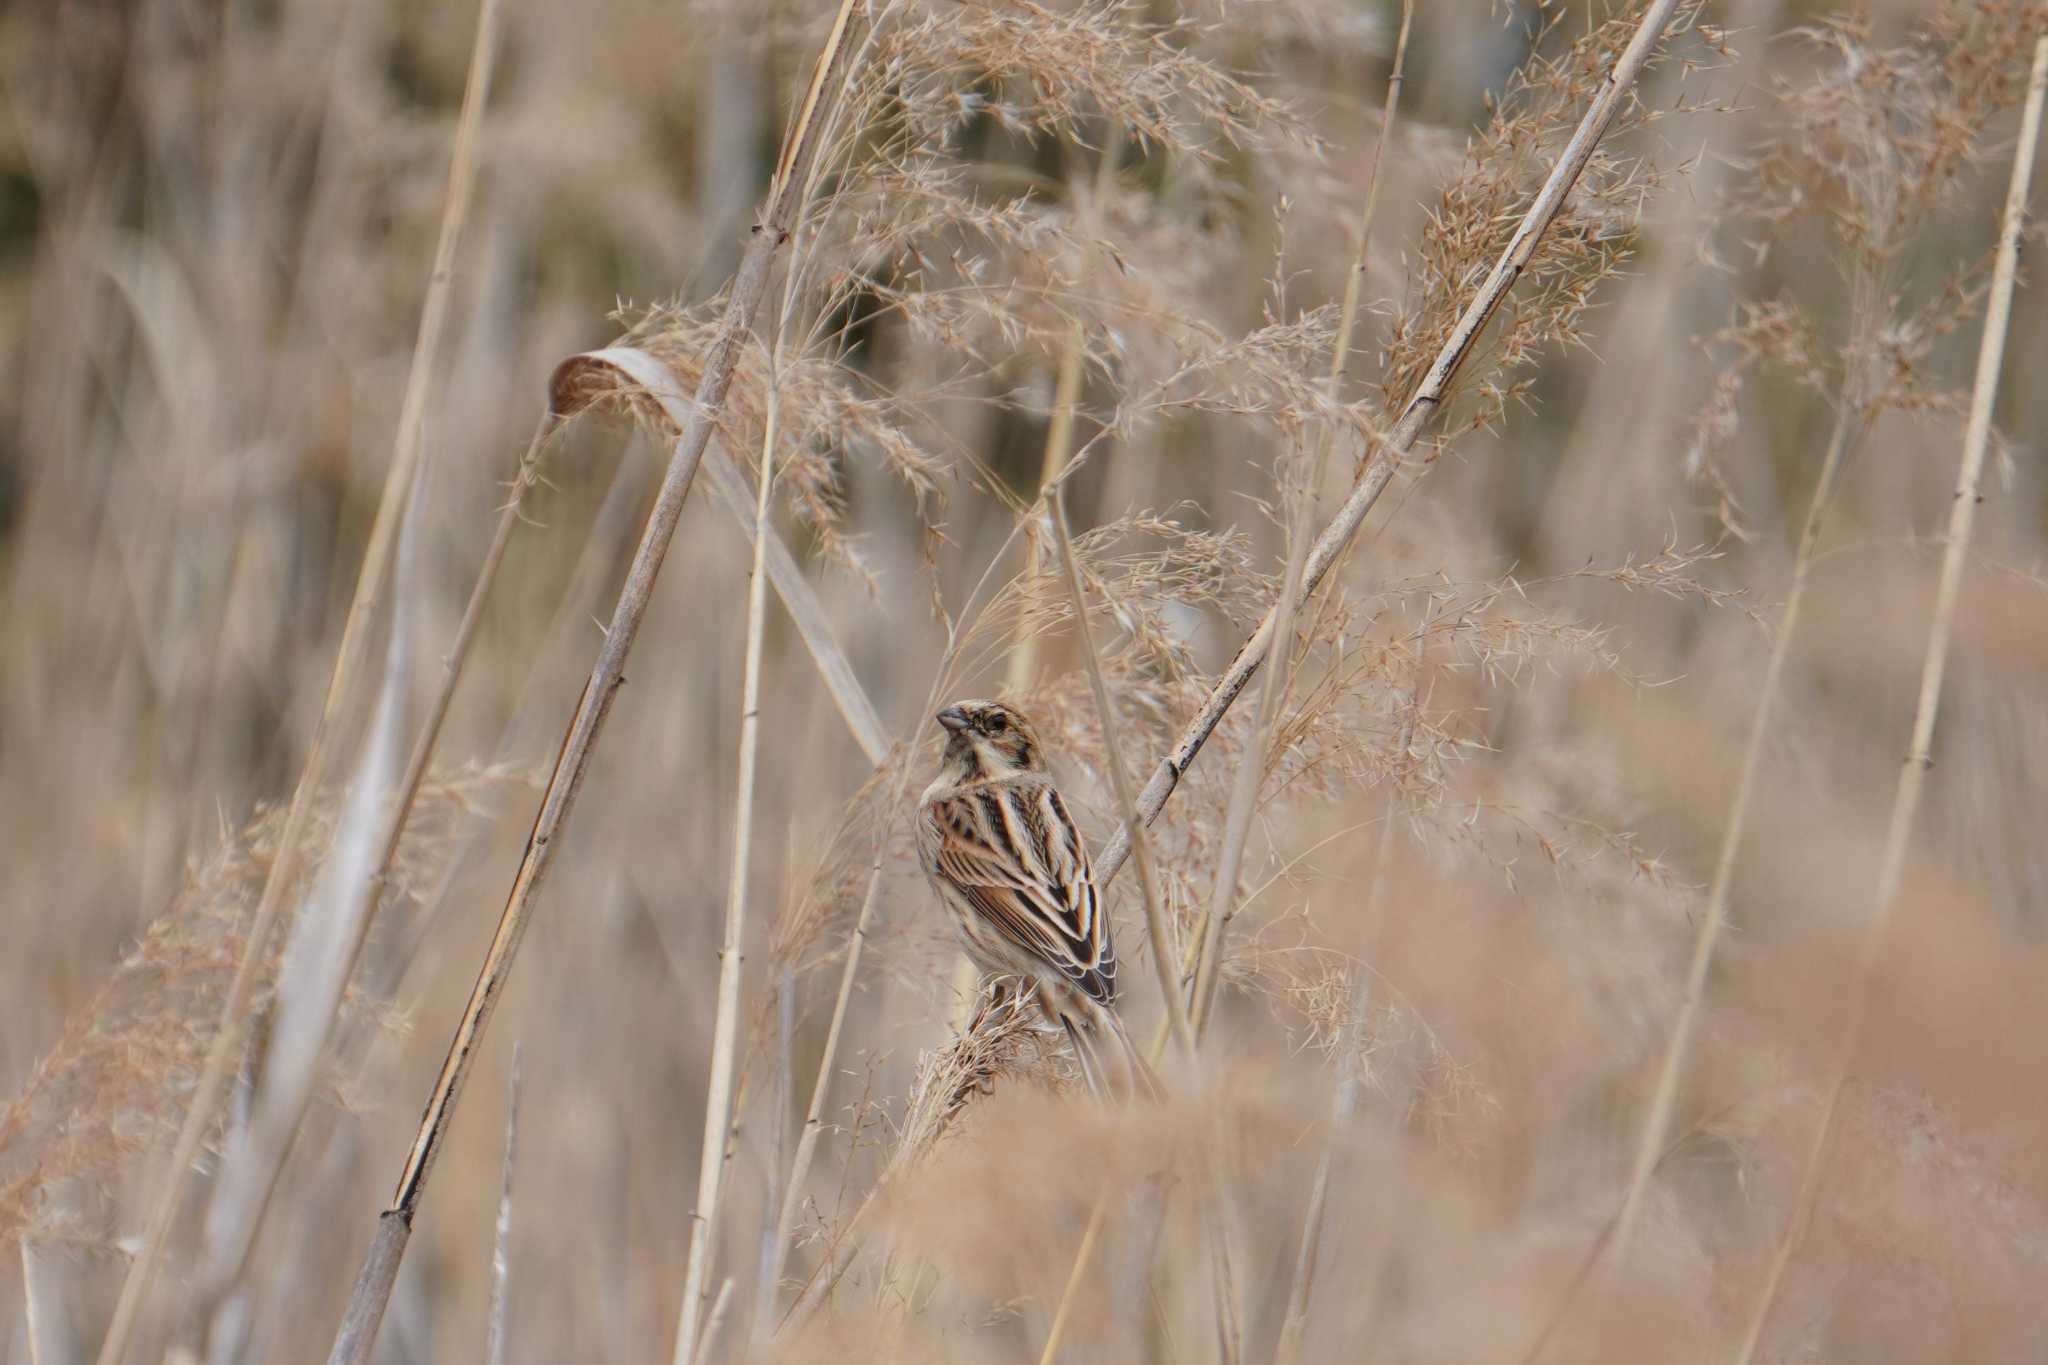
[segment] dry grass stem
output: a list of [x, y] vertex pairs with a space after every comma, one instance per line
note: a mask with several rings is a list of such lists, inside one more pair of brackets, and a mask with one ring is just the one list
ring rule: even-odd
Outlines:
[[821, 102], [836, 94], [843, 81], [856, 3], [845, 0], [818, 61], [801, 112], [788, 137], [768, 204], [735, 276], [718, 335], [706, 356], [690, 425], [679, 437], [595, 661], [565, 736], [498, 927], [435, 1086], [390, 1207], [382, 1217], [330, 1355], [331, 1365], [358, 1365], [369, 1358], [424, 1186], [485, 1028], [528, 924], [535, 895], [543, 882], [613, 701], [678, 520], [732, 379], [754, 313], [767, 288], [770, 268], [801, 210], [801, 193], [822, 133]]
[[314, 792], [325, 779], [329, 746], [367, 655], [370, 613], [379, 601], [395, 554], [399, 528], [423, 456], [422, 426], [448, 310], [455, 255], [468, 214], [477, 166], [477, 133], [488, 93], [495, 48], [498, 0], [485, 0], [479, 11], [462, 106], [450, 158], [448, 185], [429, 285], [421, 313], [389, 467], [324, 700], [280, 839], [280, 857], [271, 868], [241, 962], [222, 1004], [220, 1023], [143, 1229], [140, 1251], [130, 1265], [97, 1358], [100, 1365], [121, 1365], [162, 1259], [180, 1204], [185, 1178], [215, 1120], [241, 1041], [261, 959], [284, 908], [284, 889], [291, 883]]
[[[1114, 701], [1109, 694], [1091, 635], [1084, 587], [1066, 521], [1063, 486], [1053, 487], [1051, 511], [1053, 529], [1065, 576], [1083, 664], [1093, 695], [1102, 732], [1108, 769], [1122, 819], [1133, 829], [1140, 828], [1119, 741]], [[1184, 1053], [1191, 1054], [1195, 1041], [1181, 989], [1170, 968], [1175, 957], [1157, 886], [1148, 839], [1142, 836], [1136, 842], [1142, 903], [1165, 1008], [1176, 1041]]]
[[484, 1365], [504, 1365], [510, 1338], [508, 1330], [513, 1201], [519, 1113], [522, 1090], [522, 1044], [515, 1040], [509, 1072], [504, 1147], [494, 1237]]
[[[1679, 0], [1653, 0], [1485, 280], [1477, 288], [1358, 484], [1308, 552], [1299, 598], [1311, 597], [1394, 476], [1397, 461], [1412, 451], [1429, 421], [1443, 408], [1452, 384], [1486, 326], [1536, 252], [1545, 231], [1559, 213], [1579, 175], [1591, 161], [1601, 139], [1680, 8]], [[1208, 738], [1271, 650], [1283, 604], [1276, 603], [1210, 692], [1138, 797], [1138, 814], [1148, 823], [1155, 820]], [[1131, 829], [1120, 828], [1099, 859], [1098, 874], [1105, 886], [1114, 879], [1130, 852]]]
[[1867, 1032], [1878, 959], [1891, 928], [1927, 772], [1933, 766], [1932, 745], [1984, 473], [1994, 407], [2002, 371], [2032, 179], [2048, 85], [2048, 33], [2036, 40], [1978, 355], [1967, 428], [1952, 501], [1908, 753], [1900, 766], [1873, 901], [1860, 930], [1850, 987], [1851, 1003], [1834, 1055], [1822, 1113], [1802, 1161], [1794, 1204], [1745, 1334], [1737, 1362], [1746, 1365], [1755, 1358], [1792, 1257], [1796, 1255], [1811, 1221], [1839, 1117], [1843, 1093]]
[[766, 604], [766, 557], [772, 534], [769, 519], [775, 471], [776, 413], [771, 376], [770, 399], [759, 460], [753, 562], [750, 575], [733, 843], [723, 936], [720, 947], [718, 989], [702, 1141], [697, 1204], [691, 1219], [691, 1237], [680, 1320], [674, 1350], [675, 1365], [690, 1365], [699, 1350], [700, 1316], [707, 1303], [717, 1217], [729, 1154], [734, 1145], [733, 1090], [739, 1040], [739, 998], [753, 825], [762, 689], [762, 653]]
[[[1409, 0], [811, 0], [791, 5], [287, 6], [0, 8], [0, 585], [0, 819], [12, 835], [0, 923], [0, 1241], [22, 1273], [0, 1277], [0, 1361], [133, 1360], [641, 1358], [700, 1365], [838, 1360], [1636, 1360], [1668, 1355], [1673, 1323], [1699, 1355], [1934, 1362], [2028, 1357], [2048, 1266], [2048, 1198], [2025, 1157], [2041, 1149], [2048, 787], [2048, 532], [2036, 512], [2048, 399], [1998, 373], [2041, 328], [2044, 298], [2023, 287], [2048, 0], [1870, 0], [1846, 14], [1778, 0], [1423, 5]], [[1164, 1094], [1115, 1105], [1033, 1001], [969, 963], [922, 867], [913, 817], [949, 700], [984, 695], [1028, 713], [1117, 924], [1123, 1023]]]

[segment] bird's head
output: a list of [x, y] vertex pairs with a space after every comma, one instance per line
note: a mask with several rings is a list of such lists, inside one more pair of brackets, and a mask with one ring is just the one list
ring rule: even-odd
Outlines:
[[995, 700], [962, 700], [937, 711], [935, 720], [947, 734], [942, 764], [946, 774], [956, 781], [998, 777], [1021, 772], [1044, 772], [1043, 748], [1029, 723], [1015, 707]]

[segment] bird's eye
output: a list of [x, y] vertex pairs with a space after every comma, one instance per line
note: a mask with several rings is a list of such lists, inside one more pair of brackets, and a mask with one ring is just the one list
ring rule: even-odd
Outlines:
[[996, 713], [990, 717], [987, 723], [988, 730], [992, 733], [1004, 733], [1007, 728], [1007, 721], [1005, 716], [1000, 713]]

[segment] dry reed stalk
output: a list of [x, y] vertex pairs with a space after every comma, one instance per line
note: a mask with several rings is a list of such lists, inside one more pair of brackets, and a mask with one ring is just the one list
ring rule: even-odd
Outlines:
[[755, 227], [735, 276], [718, 331], [706, 355], [691, 422], [675, 443], [667, 471], [623, 584], [608, 629], [565, 735], [498, 927], [428, 1103], [391, 1205], [380, 1217], [330, 1354], [331, 1365], [358, 1365], [369, 1358], [427, 1179], [524, 932], [608, 713], [624, 678], [623, 670], [713, 427], [721, 414], [754, 313], [766, 291], [773, 263], [796, 221], [825, 118], [841, 84], [858, 6], [855, 0], [842, 1], [783, 149], [762, 220]]
[[[851, 931], [824, 1045], [772, 1234], [773, 1242], [764, 1257], [769, 1294], [779, 1282], [797, 1212], [823, 1126], [823, 1114], [850, 999], [877, 904], [887, 855], [887, 821], [879, 831], [862, 900]], [[963, 641], [964, 625], [1014, 541], [1026, 528], [1021, 518], [990, 560], [953, 626], [919, 718], [930, 713]], [[813, 1311], [845, 1265], [831, 1255], [774, 1329], [778, 1334]], [[911, 771], [907, 753], [901, 759], [886, 809], [892, 812], [902, 809], [909, 790]], [[865, 1201], [852, 1220], [855, 1224], [870, 1205]]]
[[705, 1323], [696, 1358], [707, 1363], [716, 1359], [715, 1352], [736, 1295], [736, 1279], [728, 1275], [722, 1282]]
[[[1136, 808], [1119, 741], [1119, 726], [1092, 640], [1083, 585], [1066, 518], [1063, 483], [1053, 486], [1050, 512], [1058, 551], [1063, 566], [1084, 668], [1090, 683], [1102, 731], [1107, 764], [1120, 815], [1129, 827], [1138, 828]], [[1192, 1055], [1195, 1040], [1188, 1011], [1172, 969], [1171, 935], [1159, 897], [1149, 837], [1142, 832], [1136, 842], [1142, 902], [1160, 987], [1173, 1035], [1184, 1055]]]
[[[1297, 594], [1282, 586], [1283, 597], [1268, 612], [1184, 730], [1137, 800], [1137, 813], [1147, 825], [1157, 817], [1195, 756], [1264, 660], [1278, 634], [1279, 618], [1313, 594], [1394, 475], [1396, 461], [1412, 449], [1429, 419], [1443, 406], [1450, 386], [1492, 316], [1534, 254], [1545, 229], [1556, 216], [1679, 7], [1679, 0], [1653, 0], [1494, 266], [1458, 320], [1376, 459], [1308, 553]], [[1098, 881], [1106, 888], [1130, 854], [1134, 823], [1126, 820], [1109, 842], [1097, 864]], [[1097, 1239], [1085, 1233], [1069, 1283], [1069, 1294], [1080, 1281]], [[1071, 1307], [1064, 1297], [1054, 1325], [1062, 1325]]]
[[[1078, 318], [1071, 325], [1060, 355], [1034, 504], [1048, 493], [1067, 465], [1070, 456], [1075, 413], [1079, 397], [1085, 351], [1085, 334]], [[1032, 627], [1028, 614], [1021, 614], [1013, 638], [1005, 674], [1005, 695], [1020, 697], [1029, 690], [1036, 673], [1040, 633]], [[954, 1022], [963, 1026], [976, 1001], [980, 973], [973, 960], [963, 956], [956, 969], [956, 983], [961, 1005]], [[1091, 206], [1097, 203], [1113, 178], [1122, 138], [1113, 127], [1107, 135], [1096, 170]], [[1035, 538], [1028, 544], [1025, 581], [1034, 581], [1040, 573], [1038, 542]]]
[[[1160, 902], [1148, 831], [1139, 823], [1119, 740], [1119, 727], [1089, 626], [1085, 592], [1066, 517], [1063, 484], [1054, 484], [1051, 496], [1051, 521], [1077, 631], [1082, 662], [1089, 681], [1102, 732], [1107, 765], [1121, 818], [1138, 832], [1134, 845], [1146, 922], [1171, 1032], [1183, 1056], [1191, 1056], [1197, 1040], [1173, 965], [1171, 935]], [[1227, 1242], [1219, 1221], [1212, 1219], [1210, 1229], [1216, 1285], [1214, 1299], [1222, 1360], [1233, 1363], [1239, 1356], [1237, 1315]], [[1055, 1355], [1072, 1311], [1074, 1298], [1090, 1261], [1110, 1194], [1106, 1189], [1096, 1200], [1040, 1359], [1049, 1362]], [[1213, 1200], [1204, 1203], [1213, 1213]], [[1078, 327], [1074, 349], [1078, 353]]]
[[[1338, 1139], [1355, 1112], [1362, 1087], [1361, 1061], [1371, 1014], [1369, 965], [1361, 964], [1340, 1043], [1339, 1079], [1331, 1102], [1331, 1136], [1318, 1162], [1296, 1258], [1291, 1291], [1275, 1358], [1277, 1365], [1288, 1365], [1301, 1357], [1308, 1319], [1308, 1307], [1316, 1276]], [[1380, 833], [1372, 858], [1372, 873], [1361, 913], [1366, 928], [1361, 942], [1368, 953], [1378, 944], [1380, 924], [1383, 918], [1388, 865], [1400, 794], [1398, 777], [1389, 777]], [[1397, 743], [1398, 761], [1407, 764], [1422, 703], [1422, 658], [1418, 654], [1415, 679]], [[1426, 620], [1419, 637], [1426, 643], [1429, 629]]]
[[1106, 1188], [1094, 1202], [1072, 1266], [1039, 1357], [1038, 1365], [1054, 1365], [1089, 1265], [1103, 1225], [1109, 1200], [1109, 1192]]
[[352, 693], [368, 647], [367, 628], [395, 555], [398, 529], [422, 458], [421, 431], [432, 374], [447, 316], [455, 253], [461, 240], [475, 179], [478, 129], [489, 86], [500, 0], [484, 0], [480, 8], [451, 155], [448, 189], [395, 436], [393, 453], [347, 615], [329, 684], [244, 951], [222, 1005], [219, 1024], [144, 1227], [140, 1251], [130, 1265], [97, 1358], [100, 1365], [119, 1365], [124, 1359], [180, 1206], [185, 1173], [192, 1167], [223, 1098], [267, 944], [283, 911], [285, 889], [292, 884], [314, 793], [321, 785], [342, 707]]
[[509, 1074], [504, 1148], [497, 1215], [494, 1231], [487, 1323], [485, 1365], [504, 1365], [508, 1340], [509, 1285], [513, 1199], [519, 1112], [523, 1082], [521, 1041], [514, 1041]]
[[[1394, 476], [1396, 462], [1412, 450], [1428, 421], [1444, 407], [1451, 385], [1488, 323], [1534, 255], [1544, 233], [1561, 208], [1679, 8], [1682, 0], [1652, 0], [1499, 258], [1466, 307], [1357, 486], [1309, 550], [1298, 599], [1312, 596]], [[1157, 817], [1194, 758], [1265, 659], [1276, 636], [1280, 604], [1275, 604], [1240, 650], [1137, 798], [1138, 813], [1148, 824]], [[1107, 886], [1130, 854], [1131, 828], [1125, 825], [1112, 837], [1098, 862], [1098, 879]]]
[[[871, 763], [881, 765], [892, 746], [889, 734], [833, 631], [830, 615], [781, 537], [772, 528], [757, 525], [754, 500], [739, 469], [715, 438], [704, 451], [702, 471], [715, 497], [724, 505], [751, 542], [765, 535], [767, 576], [795, 625], [851, 735]], [[652, 400], [677, 434], [689, 427], [692, 398], [680, 388], [672, 371], [657, 358], [639, 347], [617, 345], [574, 355], [557, 366], [551, 381], [552, 410], [559, 419], [580, 411], [605, 394], [617, 376], [629, 381], [635, 392]]]
[[[527, 495], [540, 481], [541, 454], [564, 418], [551, 402], [541, 419], [518, 466], [454, 638], [442, 661], [439, 679], [394, 798], [384, 811], [374, 872], [358, 881], [356, 899], [344, 909], [353, 928], [338, 975], [341, 982], [351, 979], [368, 938], [378, 900], [398, 852], [485, 609], [491, 597]], [[311, 1087], [298, 1089], [280, 1141], [269, 1155], [260, 1197], [232, 1242], [216, 1255], [209, 1292], [217, 1294], [241, 1275], [269, 1206], [284, 1159], [310, 1105]], [[322, 1037], [331, 1036], [342, 1002], [338, 994], [329, 1005]]]
[[1847, 454], [1867, 426], [1867, 414], [1845, 396], [1838, 408], [1795, 555], [1792, 577], [1752, 716], [1741, 767], [1705, 909], [1700, 916], [1680, 1007], [1659, 1071], [1650, 1109], [1632, 1161], [1630, 1181], [1621, 1203], [1575, 1267], [1547, 1320], [1521, 1359], [1522, 1365], [1536, 1365], [1572, 1306], [1610, 1254], [1624, 1248], [1661, 1155], [1676, 1106], [1678, 1084], [1696, 1027], [1707, 977], [1726, 912], [1772, 711], [1800, 616], [1826, 510]]
[[1931, 747], [1980, 490], [2008, 331], [2034, 162], [2048, 87], [2048, 34], [2036, 41], [1981, 340], [1973, 391], [1908, 752], [1900, 768], [1872, 910], [1863, 927], [1851, 988], [1854, 1002], [1838, 1042], [1827, 1099], [1804, 1158], [1794, 1208], [1777, 1246], [1765, 1285], [1747, 1327], [1737, 1365], [1749, 1365], [1755, 1356], [1786, 1271], [1810, 1224], [1849, 1073], [1868, 1027], [1875, 966], [1896, 908], [1907, 851], [1926, 774], [1932, 764]]
[[[1206, 1032], [1220, 976], [1223, 939], [1238, 906], [1237, 889], [1250, 827], [1265, 776], [1266, 759], [1292, 684], [1292, 647], [1296, 604], [1306, 560], [1310, 518], [1328, 466], [1334, 435], [1328, 424], [1319, 429], [1315, 458], [1300, 488], [1290, 498], [1288, 559], [1284, 570], [1275, 638], [1287, 642], [1260, 686], [1259, 702], [1251, 735], [1234, 779], [1196, 973], [1192, 1011], [1198, 1036]], [[1413, 0], [1404, 0], [1402, 17], [1369, 172], [1367, 189], [1357, 228], [1358, 246], [1346, 283], [1326, 383], [1329, 401], [1336, 402], [1351, 348], [1385, 148], [1395, 117], [1413, 16]]]
[[33, 1252], [28, 1238], [25, 1233], [17, 1239], [23, 1282], [24, 1314], [24, 1328], [30, 1365], [42, 1365], [41, 1341], [44, 1315], [40, 1307]]
[[[708, 1079], [696, 1210], [693, 1214], [683, 1299], [673, 1354], [675, 1365], [688, 1365], [696, 1354], [726, 1161], [733, 1142], [733, 1089], [738, 1041], [738, 1012], [754, 800], [757, 774], [762, 657], [766, 606], [765, 558], [770, 538], [769, 524], [779, 409], [774, 362], [771, 358], [766, 410], [757, 478], [754, 554], [750, 575], [732, 861], [720, 961], [710, 1075]], [[782, 331], [779, 326], [773, 356], [780, 357]]]

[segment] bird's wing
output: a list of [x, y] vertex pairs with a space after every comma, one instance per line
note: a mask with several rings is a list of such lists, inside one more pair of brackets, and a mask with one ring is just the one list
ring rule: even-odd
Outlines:
[[1086, 846], [1056, 788], [1045, 782], [1000, 782], [966, 786], [933, 802], [928, 810], [934, 869], [957, 889], [973, 909], [1010, 942], [1070, 978], [1098, 1003], [1112, 1004], [1116, 996], [1116, 962], [1108, 921], [1102, 910]]

